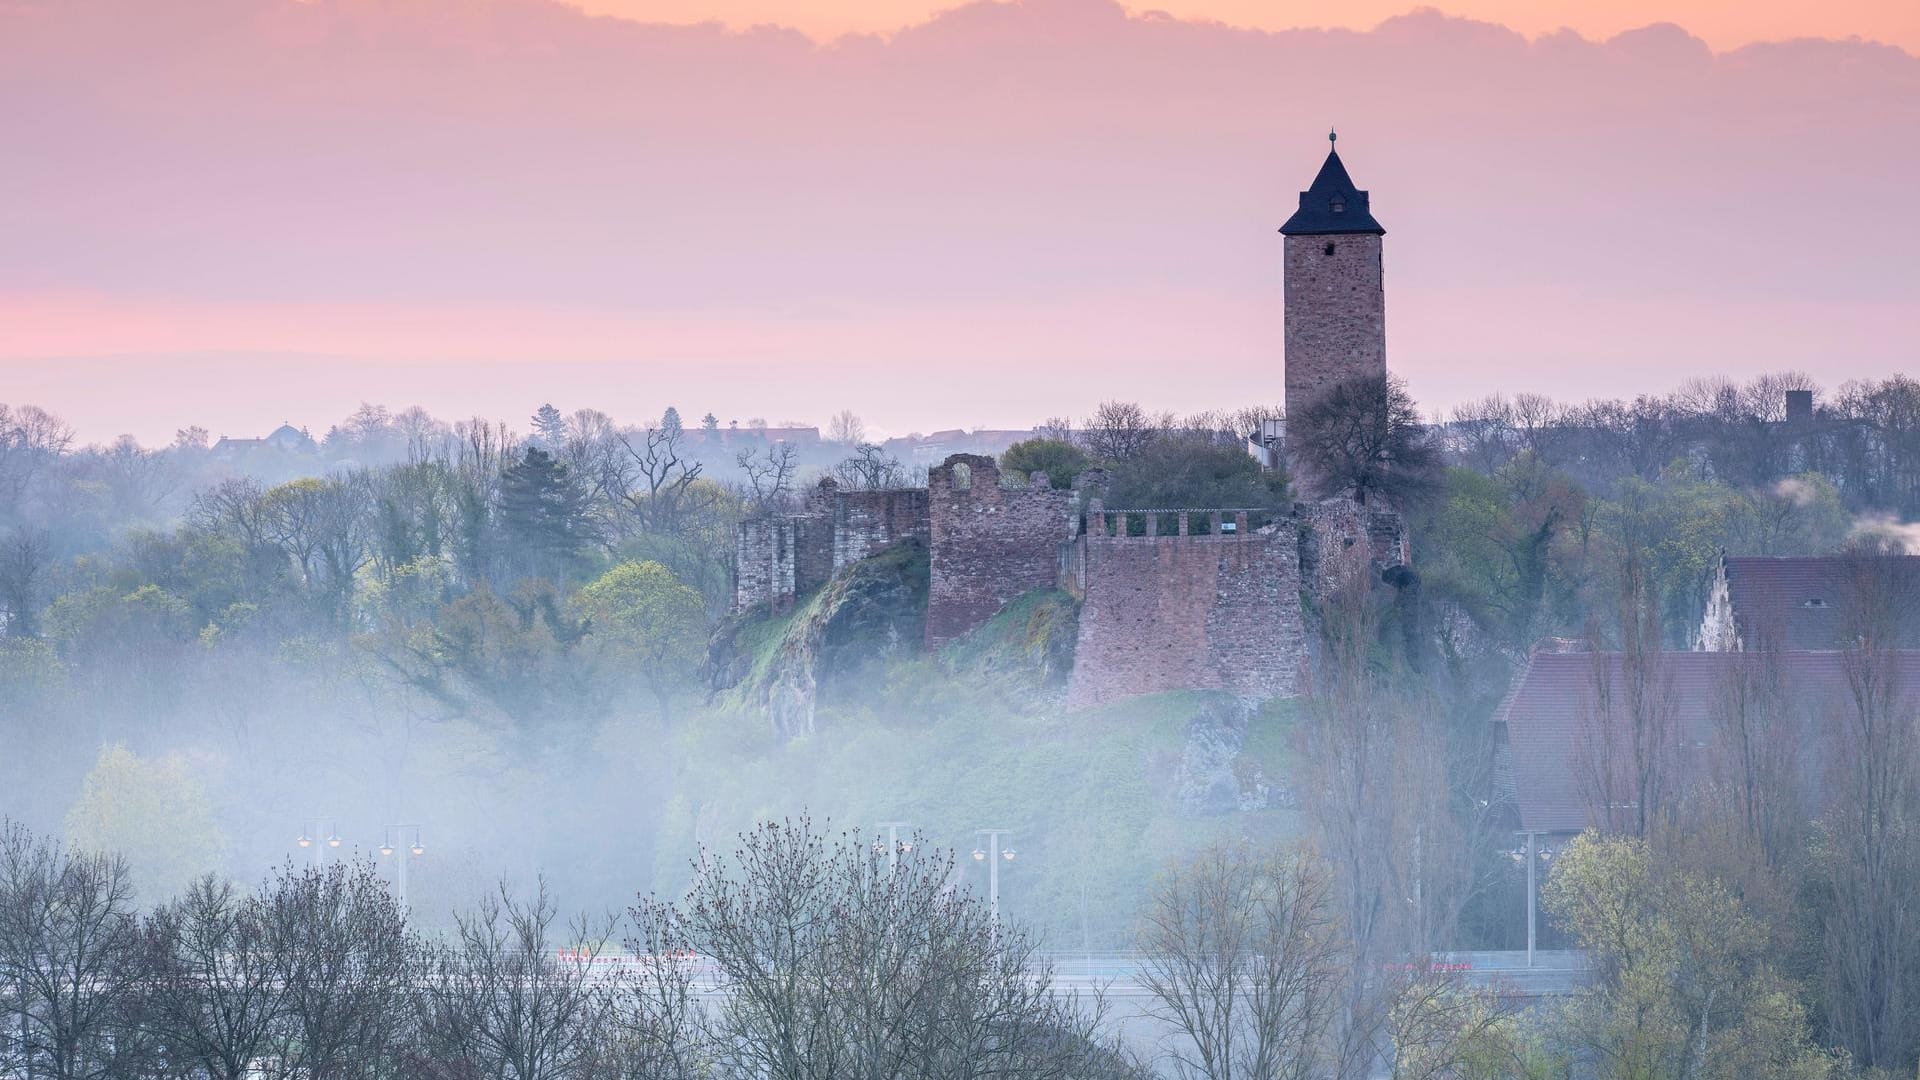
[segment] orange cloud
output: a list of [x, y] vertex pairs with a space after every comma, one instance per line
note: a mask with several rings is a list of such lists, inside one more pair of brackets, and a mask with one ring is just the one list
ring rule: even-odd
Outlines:
[[[1683, 25], [1717, 49], [1727, 50], [1754, 43], [1809, 37], [1841, 39], [1854, 36], [1894, 44], [1920, 55], [1920, 5], [1904, 0], [1837, 0], [1816, 5], [1790, 0], [1609, 0], [1452, 0], [1435, 6], [1398, 0], [1351, 0], [1336, 6], [1297, 0], [1147, 0], [1129, 5], [1136, 12], [1160, 12], [1183, 20], [1215, 20], [1237, 26], [1273, 31], [1312, 26], [1366, 31], [1386, 19], [1424, 7], [1437, 7], [1451, 15], [1499, 23], [1531, 37], [1567, 29], [1598, 39], [1661, 21]], [[714, 21], [736, 28], [763, 25], [791, 26], [824, 41], [848, 33], [885, 34], [926, 21], [957, 4], [944, 0], [644, 0], [568, 0], [588, 12], [640, 20], [687, 24]]]

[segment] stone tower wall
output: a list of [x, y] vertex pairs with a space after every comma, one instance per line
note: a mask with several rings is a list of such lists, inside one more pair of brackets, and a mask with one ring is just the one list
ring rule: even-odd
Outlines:
[[1286, 236], [1284, 240], [1285, 309], [1284, 330], [1285, 368], [1285, 406], [1296, 417], [1318, 396], [1340, 383], [1362, 376], [1386, 375], [1383, 261], [1383, 236], [1366, 234]]
[[928, 473], [930, 571], [929, 600], [926, 624], [928, 645], [936, 647], [959, 637], [991, 618], [1007, 602], [1033, 589], [1052, 588], [1060, 583], [1063, 548], [1078, 527], [1073, 515], [1074, 493], [1053, 489], [1045, 474], [1035, 473], [1025, 488], [1003, 488], [994, 458], [975, 455], [954, 455]]
[[1131, 696], [1180, 689], [1219, 689], [1258, 699], [1298, 694], [1306, 670], [1308, 646], [1300, 605], [1300, 574], [1296, 533], [1290, 526], [1233, 535], [1113, 536], [1091, 525], [1082, 540], [1084, 588], [1074, 666], [1067, 696], [1071, 707], [1082, 707]]

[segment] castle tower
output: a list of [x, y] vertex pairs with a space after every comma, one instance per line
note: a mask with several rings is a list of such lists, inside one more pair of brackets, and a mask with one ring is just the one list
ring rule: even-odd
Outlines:
[[1284, 237], [1285, 353], [1285, 405], [1290, 415], [1298, 416], [1316, 397], [1342, 382], [1364, 376], [1385, 376], [1382, 227], [1370, 213], [1368, 193], [1355, 187], [1335, 149], [1331, 150], [1309, 189], [1300, 193], [1298, 209], [1279, 230]]

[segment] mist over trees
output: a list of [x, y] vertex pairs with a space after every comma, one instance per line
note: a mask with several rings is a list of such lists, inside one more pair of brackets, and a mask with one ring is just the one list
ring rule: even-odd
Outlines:
[[[460, 1060], [493, 1075], [653, 1075], [837, 1061], [877, 1074], [1134, 1075], [1128, 1054], [1025, 978], [1056, 947], [1145, 951], [1159, 1019], [1189, 1035], [1172, 1067], [1194, 1076], [1525, 1076], [1573, 1061], [1614, 1076], [1910, 1074], [1920, 1056], [1920, 934], [1904, 901], [1920, 887], [1920, 742], [1901, 664], [1910, 587], [1887, 573], [1920, 511], [1920, 385], [1900, 376], [1828, 393], [1792, 373], [1740, 385], [1701, 379], [1668, 396], [1569, 405], [1526, 394], [1471, 403], [1424, 421], [1396, 386], [1362, 387], [1317, 415], [1284, 418], [1316, 485], [1264, 468], [1247, 442], [1281, 411], [1257, 405], [1183, 418], [1122, 401], [1039, 424], [1000, 457], [1007, 475], [1086, 483], [1113, 509], [1259, 508], [1352, 494], [1403, 508], [1415, 562], [1390, 580], [1356, 564], [1311, 606], [1317, 662], [1303, 698], [1258, 706], [1173, 695], [1075, 717], [1060, 706], [1073, 606], [1063, 594], [1025, 597], [976, 638], [930, 656], [916, 648], [910, 597], [925, 586], [925, 556], [897, 550], [842, 587], [855, 602], [762, 618], [729, 615], [735, 526], [798, 505], [821, 478], [857, 490], [915, 485], [926, 463], [846, 412], [813, 439], [671, 411], [631, 428], [600, 412], [543, 406], [520, 426], [366, 407], [318, 438], [228, 449], [189, 429], [170, 447], [80, 446], [56, 416], [28, 406], [0, 408], [0, 809], [33, 827], [6, 840], [7, 903], [31, 914], [3, 928], [49, 1003], [6, 1051], [97, 1062], [59, 1075], [109, 1076], [133, 1055], [191, 1057], [202, 1075], [238, 1076], [250, 1059], [301, 1060], [299, 1075], [430, 1075]], [[1554, 855], [1544, 899], [1547, 939], [1595, 956], [1596, 993], [1545, 1028], [1407, 962], [1444, 950], [1518, 947], [1521, 879], [1497, 800], [1492, 714], [1530, 650], [1547, 638], [1613, 658], [1590, 675], [1605, 734], [1583, 746], [1581, 796], [1604, 831]], [[1671, 712], [1668, 651], [1689, 646], [1721, 553], [1850, 554], [1858, 581], [1843, 609], [1845, 697], [1811, 712], [1764, 648], [1743, 655], [1715, 694], [1711, 737], [1682, 740]], [[861, 1044], [829, 997], [782, 996], [774, 978], [722, 1017], [690, 1011], [680, 967], [642, 964], [605, 991], [595, 956], [700, 954], [752, 987], [752, 959], [780, 935], [812, 944], [782, 964], [896, 1025], [898, 1043]], [[1009, 806], [1024, 834], [1004, 900], [1022, 917], [999, 930], [955, 897], [969, 866], [933, 860]], [[810, 805], [854, 822], [918, 816], [940, 841], [895, 862], [780, 820]], [[384, 830], [425, 828], [434, 839], [398, 903], [398, 852], [361, 865]], [[285, 868], [254, 889], [259, 869], [336, 830], [351, 838], [329, 866]], [[804, 693], [816, 711], [804, 737], [768, 722], [768, 701]], [[939, 930], [898, 952], [884, 930], [905, 918]], [[917, 1029], [927, 999], [952, 1005], [953, 1030]], [[138, 974], [51, 935], [112, 943]], [[489, 1011], [505, 1000], [549, 1019], [530, 1028]], [[1787, 390], [1816, 390], [1811, 414], [1788, 413]], [[368, 972], [362, 999], [338, 989], [347, 970]], [[395, 975], [436, 971], [433, 994]], [[803, 935], [775, 910], [817, 915]]]

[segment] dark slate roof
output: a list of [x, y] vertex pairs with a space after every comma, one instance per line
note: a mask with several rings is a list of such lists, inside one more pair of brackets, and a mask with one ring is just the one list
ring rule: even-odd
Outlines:
[[1368, 192], [1356, 188], [1336, 151], [1331, 151], [1309, 189], [1300, 193], [1298, 209], [1279, 230], [1284, 235], [1384, 234], [1385, 230], [1370, 214]]
[[[1883, 556], [1867, 559], [1843, 557], [1728, 557], [1725, 561], [1729, 595], [1739, 636], [1747, 648], [1832, 649], [1843, 648], [1842, 614], [1863, 589], [1896, 591], [1906, 599], [1896, 606], [1896, 615], [1913, 615], [1920, 600], [1920, 556]], [[1920, 648], [1920, 618], [1905, 618], [1897, 630], [1900, 645]]]
[[[1621, 680], [1621, 656], [1616, 653], [1536, 653], [1495, 715], [1496, 735], [1503, 732], [1521, 830], [1574, 833], [1596, 824], [1588, 809], [1587, 765], [1605, 727], [1595, 700], [1601, 675]], [[1707, 781], [1715, 729], [1715, 711], [1727, 682], [1742, 663], [1765, 662], [1758, 653], [1661, 653], [1674, 732], [1671, 747], [1681, 791]], [[1782, 684], [1804, 726], [1801, 759], [1810, 784], [1818, 781], [1821, 733], [1847, 704], [1847, 653], [1833, 651], [1780, 652], [1768, 657], [1784, 666]], [[1892, 653], [1900, 692], [1911, 700], [1920, 693], [1920, 650]], [[1624, 740], [1625, 717], [1614, 716], [1615, 732]]]

